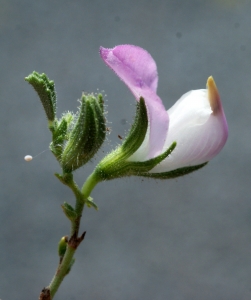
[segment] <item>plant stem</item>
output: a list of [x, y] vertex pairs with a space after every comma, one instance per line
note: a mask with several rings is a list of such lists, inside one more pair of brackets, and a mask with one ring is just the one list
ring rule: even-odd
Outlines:
[[97, 184], [97, 183], [101, 181], [101, 180], [95, 172], [95, 170], [87, 179], [82, 187], [81, 191], [85, 198], [88, 198], [90, 195], [92, 191]]
[[71, 236], [68, 242], [67, 248], [63, 258], [59, 265], [53, 278], [48, 288], [50, 292], [50, 299], [52, 300], [64, 278], [69, 272], [74, 261], [73, 257], [76, 250], [84, 238], [85, 232], [79, 237], [78, 237], [81, 218], [84, 207], [85, 201], [90, 195], [92, 191], [96, 185], [100, 180], [94, 172], [88, 177], [81, 190], [74, 181], [72, 176], [68, 181], [61, 181], [69, 187], [73, 192], [76, 198], [75, 211], [77, 215], [76, 219], [71, 222]]
[[76, 250], [68, 245], [67, 249], [62, 262], [59, 265], [55, 275], [52, 280], [49, 286], [51, 297], [52, 300], [59, 287], [65, 276], [68, 274], [70, 266], [71, 266], [73, 257]]

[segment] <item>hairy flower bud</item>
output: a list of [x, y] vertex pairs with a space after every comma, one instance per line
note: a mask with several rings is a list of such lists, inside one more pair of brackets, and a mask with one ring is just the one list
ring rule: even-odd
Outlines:
[[44, 73], [40, 74], [35, 71], [25, 78], [25, 80], [31, 84], [37, 93], [40, 99], [45, 111], [47, 117], [49, 122], [53, 122], [55, 118], [56, 112], [56, 94], [55, 90], [54, 81], [49, 80], [49, 78]]
[[104, 141], [106, 133], [105, 120], [103, 108], [103, 101], [101, 93], [97, 97], [93, 94], [86, 95], [84, 93], [81, 100], [81, 104], [76, 122], [72, 129], [69, 133], [68, 140], [64, 146], [61, 157], [61, 165], [65, 173], [69, 173], [77, 169], [82, 166], [92, 158], [96, 153]]
[[70, 133], [71, 124], [74, 120], [74, 115], [70, 112], [68, 112], [63, 114], [60, 120], [55, 120], [54, 125], [52, 132], [52, 141], [50, 144], [50, 149], [57, 159], [60, 162], [65, 143], [68, 139], [69, 131]]

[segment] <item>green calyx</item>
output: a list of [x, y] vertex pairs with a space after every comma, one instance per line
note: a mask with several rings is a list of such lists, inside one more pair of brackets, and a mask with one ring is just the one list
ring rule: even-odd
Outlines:
[[143, 142], [145, 138], [148, 126], [148, 120], [147, 111], [144, 99], [140, 97], [140, 101], [137, 103], [137, 107], [135, 120], [129, 133], [123, 144], [116, 149], [105, 157], [97, 166], [94, 172], [95, 176], [102, 180], [108, 180], [121, 177], [134, 175], [139, 176], [142, 174], [144, 174], [153, 168], [168, 156], [173, 151], [176, 146], [176, 142], [173, 143], [165, 152], [158, 156], [152, 159], [145, 161], [141, 162], [129, 161], [128, 159], [132, 154], [136, 152]]
[[56, 114], [56, 94], [55, 90], [54, 81], [49, 80], [49, 78], [44, 73], [40, 74], [35, 71], [25, 78], [26, 81], [31, 84], [37, 93], [40, 99], [45, 111], [47, 118], [49, 122], [53, 122], [55, 118]]
[[[64, 172], [69, 173], [73, 171], [82, 166], [92, 158], [105, 140], [106, 130], [104, 114], [103, 107], [103, 101], [101, 93], [96, 97], [92, 94], [88, 95], [83, 95], [81, 100], [81, 104], [77, 118], [76, 122], [68, 133], [67, 137], [63, 139], [68, 141], [64, 145], [60, 157], [60, 162]], [[60, 149], [60, 142], [59, 144], [58, 144]]]
[[186, 175], [193, 172], [198, 170], [205, 166], [209, 162], [204, 163], [199, 165], [185, 167], [177, 169], [172, 171], [160, 173], [144, 173], [140, 174], [140, 176], [152, 178], [159, 179], [170, 179]]

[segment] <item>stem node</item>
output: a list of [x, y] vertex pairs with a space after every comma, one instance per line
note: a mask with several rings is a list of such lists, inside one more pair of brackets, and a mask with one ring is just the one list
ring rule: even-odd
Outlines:
[[74, 249], [77, 249], [80, 244], [84, 239], [86, 232], [86, 231], [79, 237], [77, 237], [77, 232], [74, 233], [71, 237], [68, 242], [68, 246]]
[[48, 288], [43, 288], [40, 294], [39, 299], [40, 300], [50, 300], [52, 299], [50, 293], [50, 289]]

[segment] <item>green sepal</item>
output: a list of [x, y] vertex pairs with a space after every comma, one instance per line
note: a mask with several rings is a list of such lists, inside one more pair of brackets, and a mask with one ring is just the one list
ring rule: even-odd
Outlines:
[[43, 74], [40, 74], [34, 71], [34, 72], [29, 75], [29, 76], [25, 77], [25, 80], [33, 86], [39, 97], [44, 108], [47, 118], [51, 123], [55, 120], [56, 112], [56, 95], [54, 81], [49, 80], [49, 79], [46, 74], [42, 73]]
[[61, 205], [62, 208], [66, 216], [69, 220], [73, 221], [77, 218], [77, 214], [75, 210], [71, 205], [66, 202], [63, 202], [65, 203]]
[[103, 106], [100, 105], [102, 97], [101, 95], [98, 95], [98, 99], [92, 94], [88, 95], [83, 95], [82, 97], [81, 104], [77, 120], [73, 128], [70, 132], [66, 143], [61, 156], [61, 165], [65, 173], [66, 172], [71, 172], [77, 169], [89, 161], [95, 154], [103, 143], [105, 139], [106, 131], [105, 120], [103, 110]]
[[144, 99], [141, 96], [138, 103], [137, 101], [136, 112], [136, 114], [134, 122], [127, 136], [121, 146], [121, 150], [123, 158], [125, 159], [129, 157], [134, 153], [136, 152], [143, 142], [144, 141], [147, 130], [148, 124], [148, 119], [147, 110]]
[[128, 162], [127, 160], [132, 154], [136, 152], [143, 142], [147, 131], [148, 123], [147, 109], [145, 103], [144, 99], [141, 97], [136, 107], [136, 114], [134, 122], [127, 136], [122, 144], [104, 158], [97, 166], [94, 172], [101, 180], [111, 179], [124, 176], [128, 176], [133, 175], [132, 166], [133, 162]]
[[202, 164], [194, 166], [190, 166], [177, 169], [172, 171], [160, 173], [144, 173], [138, 174], [141, 176], [153, 178], [160, 179], [170, 179], [186, 175], [195, 171], [198, 170], [206, 165], [207, 165], [208, 162]]
[[98, 206], [93, 202], [93, 198], [89, 196], [85, 201], [86, 204], [89, 208], [92, 207], [96, 210], [98, 210]]
[[146, 172], [150, 171], [152, 169], [172, 153], [176, 146], [176, 142], [173, 142], [173, 143], [165, 152], [158, 156], [149, 160], [141, 162], [127, 161], [121, 161], [116, 164], [112, 165], [113, 164], [102, 166], [98, 165], [95, 171], [94, 172], [98, 174], [103, 180], [108, 180], [121, 177], [134, 175], [137, 176], [144, 176], [142, 175], [143, 173], [145, 177]]
[[63, 236], [59, 242], [58, 247], [58, 254], [61, 259], [62, 259], [66, 251], [67, 247], [67, 236], [64, 236], [64, 238]]
[[98, 102], [101, 110], [103, 114], [104, 112], [104, 102], [102, 94], [98, 94], [97, 97]]

